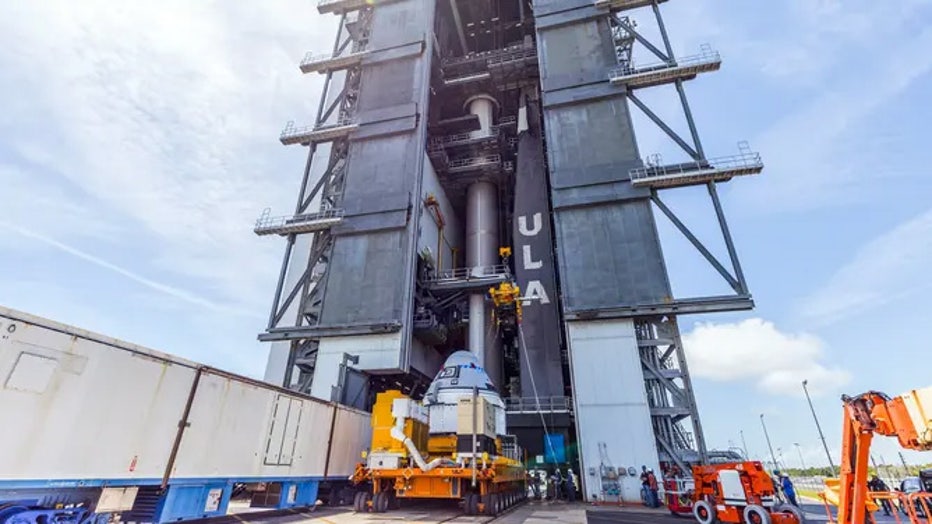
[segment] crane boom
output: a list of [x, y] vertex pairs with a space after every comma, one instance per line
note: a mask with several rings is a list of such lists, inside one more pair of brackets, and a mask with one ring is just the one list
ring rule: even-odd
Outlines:
[[932, 450], [932, 386], [891, 398], [880, 392], [870, 391], [854, 397], [843, 396], [845, 415], [844, 419], [838, 513], [838, 524], [866, 523], [866, 508], [868, 497], [867, 477], [868, 473], [870, 445], [875, 434], [897, 438], [901, 447], [913, 450], [927, 451]]

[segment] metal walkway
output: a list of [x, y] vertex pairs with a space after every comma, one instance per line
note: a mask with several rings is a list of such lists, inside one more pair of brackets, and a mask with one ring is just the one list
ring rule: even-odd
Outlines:
[[632, 185], [640, 187], [663, 188], [681, 187], [702, 184], [713, 181], [718, 182], [727, 181], [734, 177], [752, 175], [761, 173], [764, 167], [760, 153], [752, 152], [743, 145], [739, 154], [735, 155], [669, 165], [661, 165], [656, 156], [644, 167], [629, 170]]
[[279, 235], [284, 236], [292, 234], [300, 234], [326, 230], [339, 223], [344, 219], [344, 209], [331, 209], [315, 213], [296, 215], [271, 217], [268, 208], [257, 221], [253, 231], [259, 236], [272, 235]]
[[[607, 8], [613, 10], [626, 10], [649, 6], [653, 4], [653, 0], [595, 0], [593, 5], [597, 8]], [[666, 2], [668, 0], [657, 0], [658, 4]]]
[[368, 55], [370, 51], [360, 51], [344, 55], [334, 56], [331, 54], [314, 54], [310, 52], [306, 54], [299, 67], [303, 73], [325, 73], [329, 71], [337, 71], [344, 70], [359, 65], [364, 57]]
[[280, 137], [280, 142], [285, 145], [301, 144], [306, 145], [313, 143], [329, 142], [347, 136], [359, 127], [357, 124], [349, 120], [341, 120], [334, 123], [315, 126], [310, 126], [296, 127], [293, 121], [289, 121], [286, 126], [282, 131]]
[[643, 88], [673, 83], [679, 80], [689, 80], [694, 78], [699, 74], [718, 70], [721, 66], [721, 55], [707, 46], [703, 46], [701, 53], [668, 61], [654, 63], [639, 67], [631, 63], [614, 69], [609, 72], [609, 80], [614, 85], [625, 85], [631, 88]]

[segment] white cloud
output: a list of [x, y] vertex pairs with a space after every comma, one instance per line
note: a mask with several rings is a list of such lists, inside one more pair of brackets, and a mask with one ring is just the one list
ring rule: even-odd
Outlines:
[[932, 281], [928, 276], [929, 267], [932, 262], [932, 208], [901, 224], [867, 243], [819, 289], [803, 301], [802, 311], [804, 315], [819, 323], [828, 323], [925, 292], [932, 288]]
[[850, 380], [850, 374], [843, 369], [825, 364], [825, 345], [817, 336], [805, 333], [783, 333], [771, 322], [758, 318], [750, 318], [737, 323], [697, 323], [692, 331], [683, 336], [684, 347], [688, 356], [691, 373], [696, 377], [706, 378], [715, 381], [751, 382], [766, 393], [802, 396], [801, 381], [807, 378], [810, 382], [810, 392], [814, 395], [832, 391]]
[[211, 302], [263, 309], [268, 305], [282, 250], [282, 243], [256, 239], [250, 225], [266, 205], [281, 208], [293, 205], [305, 153], [277, 145], [277, 135], [284, 121], [310, 119], [322, 79], [318, 75], [302, 76], [296, 66], [304, 51], [329, 47], [337, 18], [318, 16], [312, 2], [282, 0], [253, 5], [195, 3], [179, 1], [122, 4], [115, 8], [112, 2], [13, 2], [0, 5], [0, 93], [10, 104], [0, 125], [0, 138], [11, 152], [0, 161], [0, 170], [20, 173], [14, 193], [23, 197], [17, 205], [0, 207], [0, 218], [51, 238], [66, 238], [78, 249], [86, 237], [106, 237], [114, 249], [126, 250], [145, 245], [133, 262], [192, 281]]

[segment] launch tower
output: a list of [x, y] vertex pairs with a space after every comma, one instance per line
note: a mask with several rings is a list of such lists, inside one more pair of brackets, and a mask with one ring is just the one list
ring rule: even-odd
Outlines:
[[[422, 394], [448, 354], [463, 347], [475, 354], [505, 399], [509, 424], [525, 448], [549, 462], [569, 462], [578, 455], [586, 497], [639, 499], [640, 482], [632, 472], [643, 464], [658, 470], [701, 460], [706, 449], [676, 319], [677, 315], [751, 309], [753, 305], [719, 200], [716, 184], [762, 171], [760, 157], [743, 147], [733, 157], [707, 158], [687, 100], [684, 83], [720, 68], [720, 56], [707, 47], [690, 56], [675, 56], [656, 0], [321, 0], [317, 10], [340, 18], [334, 48], [322, 55], [308, 54], [299, 66], [303, 73], [325, 75], [324, 91], [315, 117], [308, 127], [285, 126], [280, 142], [309, 147], [294, 213], [279, 218], [265, 213], [256, 223], [256, 234], [284, 236], [286, 248], [267, 329], [258, 338], [273, 343], [266, 379], [320, 397], [367, 408], [377, 392], [395, 388], [416, 397]], [[673, 297], [652, 210], [659, 209], [734, 290], [726, 296]], [[661, 199], [662, 192], [688, 186], [706, 187], [730, 260], [720, 262]], [[642, 160], [629, 111], [633, 105], [685, 152], [684, 161], [665, 163], [655, 156]], [[641, 99], [640, 91], [666, 85], [683, 111], [690, 136], [681, 136]], [[655, 24], [655, 42], [635, 23]], [[517, 290], [518, 302], [504, 299]]]

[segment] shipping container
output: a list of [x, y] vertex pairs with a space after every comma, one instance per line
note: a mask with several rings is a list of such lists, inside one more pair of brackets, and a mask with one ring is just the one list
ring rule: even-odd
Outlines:
[[112, 338], [0, 307], [0, 418], [5, 426], [0, 438], [0, 524], [16, 513], [18, 520], [76, 522], [98, 515], [101, 521], [118, 512], [125, 520], [164, 522], [225, 514], [234, 485], [258, 484], [276, 495], [268, 504], [279, 509], [315, 503], [321, 481], [336, 487], [351, 475], [370, 439], [369, 414]]

